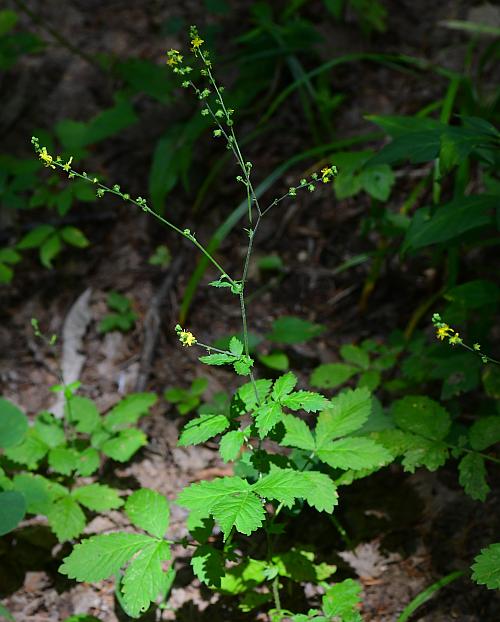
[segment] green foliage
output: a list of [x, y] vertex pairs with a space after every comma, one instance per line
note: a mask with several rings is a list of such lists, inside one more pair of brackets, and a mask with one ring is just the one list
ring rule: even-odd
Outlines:
[[165, 400], [174, 404], [175, 404], [179, 414], [183, 415], [188, 413], [198, 407], [201, 401], [201, 397], [209, 384], [206, 378], [199, 377], [192, 381], [190, 388], [186, 389], [175, 387], [166, 390], [164, 394]]
[[[11, 511], [22, 518], [25, 512], [33, 514], [44, 514], [56, 536], [61, 541], [73, 539], [81, 534], [87, 522], [85, 511], [102, 512], [119, 508], [123, 503], [116, 490], [103, 484], [93, 483], [70, 488], [57, 483], [57, 478], [69, 483], [78, 476], [89, 476], [93, 474], [106, 456], [121, 461], [127, 461], [147, 440], [143, 432], [132, 427], [149, 409], [156, 401], [156, 395], [147, 393], [129, 395], [102, 417], [92, 400], [74, 394], [66, 387], [65, 426], [49, 412], [43, 412], [37, 415], [32, 426], [27, 428], [25, 415], [11, 403], [1, 397], [0, 402], [6, 420], [13, 424], [4, 437], [6, 446], [4, 454], [16, 467], [35, 471], [39, 469], [47, 470], [51, 479], [35, 473], [15, 473], [15, 469], [6, 465], [8, 475], [14, 470], [12, 480], [1, 471], [0, 486], [4, 491], [1, 495], [12, 494], [13, 500], [9, 504]], [[4, 521], [14, 523], [10, 512]]]
[[157, 492], [147, 489], [142, 489], [130, 495], [125, 506], [125, 510], [132, 524], [136, 527], [145, 531], [151, 535], [143, 535], [135, 533], [116, 533], [91, 537], [76, 545], [71, 554], [64, 561], [59, 572], [80, 581], [95, 582], [114, 576], [126, 565], [121, 585], [123, 601], [130, 616], [137, 617], [148, 609], [151, 602], [155, 601], [164, 590], [168, 575], [163, 569], [163, 563], [171, 559], [170, 547], [163, 537], [169, 525], [169, 509], [166, 499]]
[[475, 562], [472, 566], [472, 579], [478, 583], [484, 585], [490, 589], [500, 589], [500, 543], [495, 543], [482, 550], [480, 554], [475, 558]]
[[103, 333], [111, 332], [117, 330], [123, 332], [127, 332], [134, 327], [137, 317], [136, 313], [132, 311], [132, 304], [131, 300], [115, 291], [110, 291], [107, 297], [107, 307], [114, 312], [107, 315], [99, 322], [99, 331]]

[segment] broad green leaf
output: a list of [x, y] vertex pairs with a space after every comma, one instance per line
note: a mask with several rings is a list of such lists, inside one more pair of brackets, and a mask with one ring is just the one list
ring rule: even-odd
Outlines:
[[357, 437], [353, 438], [345, 438], [323, 445], [321, 449], [316, 452], [319, 459], [334, 468], [339, 468], [344, 470], [351, 469], [368, 469], [384, 466], [392, 461], [392, 456], [383, 446], [368, 438]]
[[[267, 379], [260, 379], [255, 381], [255, 386], [250, 382], [243, 385], [239, 388], [237, 393], [247, 410], [247, 412], [255, 408], [258, 402], [264, 402], [272, 385], [272, 381]], [[257, 401], [256, 391], [258, 395], [258, 399]]]
[[285, 427], [286, 433], [284, 437], [280, 443], [281, 445], [295, 447], [309, 451], [313, 451], [315, 447], [315, 443], [314, 438], [307, 424], [301, 419], [292, 415], [283, 415], [282, 420]]
[[190, 485], [182, 490], [177, 499], [178, 504], [200, 514], [200, 516], [207, 516], [210, 514], [212, 505], [218, 500], [234, 493], [247, 491], [251, 488], [247, 481], [239, 477], [225, 477], [223, 478], [217, 478], [211, 481], [204, 481]]
[[50, 450], [48, 454], [48, 463], [53, 472], [65, 475], [70, 475], [75, 470], [78, 457], [77, 451], [68, 447], [57, 447]]
[[478, 195], [463, 196], [439, 207], [431, 217], [427, 208], [420, 208], [415, 214], [405, 239], [403, 249], [418, 249], [433, 244], [449, 241], [470, 230], [492, 223], [491, 211], [498, 207], [498, 198], [493, 195], [482, 194]]
[[223, 593], [234, 595], [246, 592], [254, 587], [263, 583], [266, 579], [266, 575], [265, 571], [268, 564], [264, 561], [247, 558], [236, 566], [229, 568], [221, 579], [220, 590]]
[[62, 244], [61, 239], [57, 232], [48, 237], [40, 246], [39, 253], [40, 260], [43, 266], [49, 269], [52, 269], [52, 262], [55, 257], [61, 252], [62, 248]]
[[284, 397], [291, 393], [291, 392], [295, 387], [297, 383], [297, 378], [293, 372], [288, 372], [277, 379], [274, 384], [271, 395], [272, 399], [278, 402]]
[[90, 434], [98, 427], [100, 420], [100, 414], [94, 402], [89, 398], [78, 396], [72, 396], [67, 402], [65, 407], [68, 418], [74, 424], [77, 431], [84, 433]]
[[199, 360], [203, 363], [209, 365], [213, 365], [218, 366], [233, 363], [237, 358], [233, 355], [222, 353], [215, 353], [199, 357]]
[[319, 512], [324, 511], [328, 513], [332, 513], [334, 508], [338, 503], [338, 495], [336, 487], [329, 476], [323, 473], [312, 471], [305, 471], [300, 474], [303, 481], [303, 497], [310, 506], [315, 508]]
[[422, 466], [433, 472], [445, 464], [449, 454], [449, 449], [443, 442], [429, 440], [423, 437], [414, 437], [414, 445], [406, 451], [402, 463], [406, 471], [414, 472], [416, 468]]
[[283, 412], [279, 403], [275, 402], [268, 402], [257, 408], [254, 413], [256, 425], [257, 429], [258, 429], [260, 438], [264, 438], [267, 434], [282, 418]]
[[395, 182], [395, 175], [391, 168], [388, 164], [370, 165], [362, 169], [359, 175], [359, 182], [362, 188], [372, 197], [383, 202], [387, 201], [390, 195], [392, 187]]
[[133, 57], [120, 62], [115, 65], [116, 70], [125, 81], [137, 91], [145, 93], [164, 104], [170, 102], [172, 95], [172, 74], [165, 65], [158, 65], [148, 59], [133, 58]]
[[243, 444], [245, 435], [242, 430], [233, 430], [223, 435], [220, 440], [219, 449], [220, 454], [224, 462], [230, 462], [236, 460]]
[[141, 447], [147, 443], [147, 437], [141, 430], [135, 429], [126, 429], [122, 431], [115, 437], [103, 443], [101, 449], [104, 454], [117, 461], [122, 462], [129, 460], [132, 455]]
[[264, 354], [258, 355], [258, 359], [262, 364], [271, 369], [279, 371], [286, 371], [290, 365], [288, 356], [285, 353], [276, 351], [278, 352], [272, 352], [268, 354]]
[[451, 422], [450, 416], [446, 410], [438, 403], [426, 396], [407, 396], [394, 402], [391, 409], [394, 420], [399, 427], [405, 431], [422, 436], [431, 440], [441, 440], [445, 438], [450, 430]]
[[490, 416], [478, 419], [469, 429], [469, 439], [472, 448], [477, 451], [482, 451], [494, 444], [500, 442], [500, 416]]
[[363, 372], [359, 377], [357, 384], [357, 388], [365, 388], [371, 391], [375, 391], [380, 384], [382, 379], [381, 375], [379, 371], [373, 369]]
[[75, 499], [82, 505], [91, 510], [98, 512], [102, 512], [121, 507], [123, 505], [123, 501], [118, 494], [118, 491], [104, 484], [92, 483], [92, 484], [81, 486], [71, 491], [71, 496]]
[[346, 362], [366, 370], [369, 366], [370, 362], [369, 356], [367, 352], [358, 346], [351, 344], [348, 344], [341, 346], [340, 351], [341, 356]]
[[125, 313], [131, 309], [131, 303], [130, 299], [116, 291], [112, 290], [107, 294], [107, 304], [109, 308], [121, 314]]
[[16, 406], [11, 402], [4, 398], [0, 397], [0, 448], [8, 448], [19, 444], [23, 439], [28, 429], [28, 421], [26, 415]]
[[76, 473], [84, 477], [92, 475], [98, 468], [100, 464], [100, 459], [98, 451], [92, 447], [88, 447], [87, 449], [77, 453], [75, 464], [75, 469]]
[[201, 544], [206, 543], [212, 534], [215, 522], [212, 517], [202, 516], [194, 512], [190, 512], [186, 520], [186, 526], [189, 532], [194, 539]]
[[53, 448], [66, 444], [65, 434], [61, 420], [57, 420], [51, 413], [45, 412], [39, 414], [36, 418], [34, 428], [36, 431], [38, 438], [44, 442], [48, 447]]
[[33, 470], [37, 468], [38, 464], [46, 454], [49, 448], [39, 437], [38, 434], [34, 428], [29, 428], [21, 443], [7, 448], [4, 453], [9, 459], [21, 464], [26, 465], [28, 469]]
[[168, 528], [170, 515], [168, 503], [165, 497], [156, 491], [144, 488], [135, 492], [128, 497], [125, 506], [125, 511], [131, 522], [137, 527], [143, 529], [157, 538], [163, 538]]
[[252, 490], [261, 496], [267, 499], [274, 499], [291, 508], [296, 498], [303, 497], [305, 488], [304, 484], [304, 480], [301, 473], [292, 469], [280, 469], [276, 467], [271, 467], [270, 473], [265, 475], [252, 486]]
[[75, 538], [81, 534], [85, 526], [86, 522], [85, 516], [78, 503], [69, 495], [55, 501], [48, 510], [47, 517], [50, 526], [59, 541], [62, 542]]
[[40, 247], [49, 237], [49, 236], [55, 232], [55, 228], [50, 225], [41, 225], [38, 226], [23, 237], [17, 245], [16, 244], [17, 248], [22, 250], [26, 249], [30, 249]]
[[23, 494], [14, 490], [0, 492], [0, 536], [4, 535], [15, 529], [24, 516], [26, 511], [26, 502]]
[[221, 579], [225, 573], [224, 564], [221, 551], [207, 544], [203, 544], [196, 549], [191, 559], [191, 566], [196, 577], [204, 584], [215, 587], [220, 587]]
[[90, 242], [86, 237], [81, 230], [73, 226], [66, 226], [60, 230], [60, 234], [63, 240], [67, 243], [73, 246], [80, 248], [85, 248], [89, 246]]
[[347, 435], [359, 429], [367, 421], [371, 411], [372, 405], [372, 400], [369, 391], [365, 388], [349, 390], [342, 393], [333, 398], [329, 407], [319, 414], [316, 429], [316, 443], [318, 448], [321, 448], [332, 439]]
[[115, 533], [111, 534], [93, 536], [76, 545], [69, 556], [64, 559], [58, 571], [70, 578], [82, 582], [95, 583], [116, 574], [126, 563], [130, 558], [152, 542], [153, 540], [150, 536], [125, 533]]
[[476, 582], [482, 585], [486, 585], [490, 589], [500, 589], [500, 543], [495, 543], [482, 550], [480, 554], [475, 558], [475, 562], [472, 566], [472, 579]]
[[251, 369], [253, 366], [254, 362], [252, 358], [248, 356], [241, 356], [239, 359], [234, 361], [233, 364], [234, 369], [237, 374], [245, 376], [250, 374]]
[[472, 498], [484, 502], [490, 489], [486, 480], [486, 474], [485, 462], [483, 457], [473, 453], [469, 453], [462, 458], [458, 466], [459, 472], [459, 482], [463, 487], [465, 492]]
[[11, 30], [15, 26], [18, 21], [19, 17], [16, 12], [11, 10], [7, 9], [0, 11], [0, 36], [4, 35]]
[[53, 497], [47, 484], [48, 480], [39, 475], [27, 474], [19, 474], [13, 477], [13, 488], [24, 496], [26, 503], [26, 512], [33, 514], [46, 514], [53, 501]]
[[132, 560], [125, 572], [122, 582], [122, 590], [126, 606], [130, 616], [137, 617], [148, 609], [151, 603], [158, 599], [164, 583], [164, 572], [162, 566], [162, 562], [169, 560], [171, 556], [169, 545], [164, 541], [152, 541]]
[[248, 490], [239, 492], [219, 498], [216, 502], [212, 504], [211, 512], [216, 520], [219, 524], [224, 534], [224, 542], [228, 538], [233, 528], [242, 534], [249, 535], [261, 526], [265, 517], [265, 511], [259, 498], [252, 491]]
[[224, 415], [214, 414], [206, 414], [199, 417], [188, 422], [184, 427], [178, 442], [178, 446], [183, 446], [194, 445], [202, 443], [226, 430], [230, 424], [229, 420]]
[[243, 351], [243, 343], [236, 337], [234, 336], [230, 339], [229, 346], [230, 353], [236, 356], [238, 356], [242, 355]]
[[325, 330], [324, 326], [318, 325], [294, 316], [282, 316], [274, 321], [272, 331], [266, 336], [269, 340], [275, 343], [288, 344], [293, 344], [305, 342], [318, 336]]
[[345, 579], [343, 582], [332, 585], [328, 588], [322, 599], [323, 610], [325, 614], [329, 619], [338, 616], [342, 619], [349, 620], [348, 616], [356, 609], [360, 601], [362, 587], [358, 582], [351, 579]]
[[353, 376], [360, 372], [359, 368], [349, 365], [341, 363], [332, 363], [318, 366], [313, 372], [310, 379], [311, 386], [323, 389], [330, 389], [335, 388], [343, 384]]
[[500, 289], [496, 284], [491, 281], [478, 279], [461, 284], [450, 289], [444, 294], [444, 298], [449, 301], [458, 303], [466, 308], [480, 308], [491, 305], [497, 305], [500, 298]]
[[281, 401], [282, 405], [293, 410], [304, 410], [307, 412], [317, 412], [329, 405], [329, 401], [323, 396], [317, 393], [305, 391], [297, 391], [283, 397]]
[[157, 395], [153, 393], [137, 393], [129, 395], [122, 400], [109, 411], [106, 416], [104, 422], [106, 429], [115, 432], [123, 429], [128, 426], [136, 423], [143, 416], [148, 414], [150, 408], [157, 402]]

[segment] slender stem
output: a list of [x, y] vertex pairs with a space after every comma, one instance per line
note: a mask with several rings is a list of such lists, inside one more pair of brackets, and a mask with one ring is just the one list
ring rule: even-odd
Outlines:
[[274, 578], [274, 579], [272, 583], [272, 588], [273, 596], [275, 607], [278, 612], [281, 612], [281, 603], [279, 593], [279, 575]]

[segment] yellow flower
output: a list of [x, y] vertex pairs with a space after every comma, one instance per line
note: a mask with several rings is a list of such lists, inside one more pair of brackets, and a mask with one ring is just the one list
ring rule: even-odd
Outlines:
[[450, 336], [454, 331], [446, 324], [441, 324], [437, 329], [436, 334], [437, 338], [441, 340], [444, 340], [445, 338]]
[[191, 41], [192, 49], [192, 51], [195, 51], [199, 49], [204, 42], [203, 38], [202, 40], [197, 34]]
[[190, 346], [194, 345], [197, 341], [195, 337], [190, 331], [183, 330], [179, 332], [179, 339], [182, 345], [185, 346]]
[[182, 62], [183, 57], [179, 52], [178, 50], [172, 49], [167, 52], [167, 58], [166, 64], [172, 67]]
[[326, 167], [322, 169], [321, 168], [322, 182], [325, 183], [329, 183], [333, 177], [335, 173], [332, 167]]
[[56, 168], [54, 164], [53, 163], [53, 157], [49, 154], [48, 153], [46, 147], [44, 147], [40, 150], [39, 155], [40, 159], [45, 163], [45, 166], [50, 167], [54, 169]]
[[71, 156], [67, 162], [62, 167], [64, 171], [69, 172], [71, 168], [71, 164], [73, 159], [73, 156]]
[[452, 336], [451, 336], [449, 340], [449, 344], [452, 345], [460, 344], [462, 343], [462, 339], [459, 337], [459, 333], [457, 332]]

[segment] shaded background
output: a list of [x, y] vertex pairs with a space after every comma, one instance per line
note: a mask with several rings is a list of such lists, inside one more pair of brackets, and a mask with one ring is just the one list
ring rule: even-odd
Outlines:
[[[260, 3], [220, 0], [174, 2], [9, 0], [4, 5], [16, 13], [18, 22], [0, 21], [0, 247], [11, 247], [40, 225], [78, 227], [90, 244], [82, 249], [66, 242], [55, 256], [27, 248], [0, 290], [0, 380], [3, 392], [31, 413], [51, 405], [47, 386], [55, 382], [57, 362], [32, 339], [29, 319], [36, 316], [46, 331], [60, 334], [69, 310], [85, 289], [91, 288], [90, 316], [83, 345], [84, 364], [82, 378], [84, 391], [106, 409], [122, 394], [141, 387], [160, 392], [171, 386], [186, 386], [198, 375], [196, 353], [179, 348], [172, 328], [179, 317], [206, 343], [239, 330], [239, 309], [230, 296], [203, 286], [215, 276], [211, 270], [201, 275], [201, 288], [192, 284], [197, 258], [189, 245], [139, 211], [108, 196], [98, 202], [89, 188], [53, 175], [34, 158], [29, 139], [35, 134], [51, 153], [74, 156], [74, 164], [135, 196], [147, 196], [152, 207], [205, 242], [245, 198], [234, 178], [238, 172], [199, 114], [197, 102], [179, 87], [164, 65], [166, 49], [188, 49], [188, 26], [194, 22], [213, 51], [216, 75], [226, 86], [247, 159], [252, 160], [255, 183], [274, 184], [263, 196], [270, 201], [304, 176], [331, 162], [331, 154], [351, 149], [378, 149], [386, 139], [366, 115], [412, 115], [442, 100], [448, 86], [445, 70], [464, 71], [471, 39], [441, 22], [474, 18], [493, 24], [499, 18], [495, 6], [466, 1], [384, 0], [377, 2], [296, 1]], [[400, 234], [395, 221], [383, 232], [374, 226], [381, 204], [365, 191], [339, 201], [330, 186], [322, 186], [312, 195], [299, 195], [273, 212], [260, 230], [250, 282], [250, 327], [256, 338], [262, 338], [281, 314], [297, 316], [327, 327], [318, 342], [293, 344], [287, 351], [292, 367], [306, 372], [319, 363], [336, 360], [339, 344], [366, 338], [385, 338], [395, 329], [405, 329], [421, 301], [439, 289], [441, 276], [426, 257], [400, 258], [397, 245], [378, 262], [378, 252]], [[156, 458], [147, 455], [135, 476], [142, 485], [153, 485], [171, 496], [195, 472], [214, 467], [214, 454], [171, 454], [178, 423], [170, 420], [166, 430], [163, 412], [150, 424]], [[393, 620], [400, 602], [429, 582], [433, 564], [430, 552], [417, 546], [409, 576], [398, 566], [393, 579], [394, 593], [375, 581], [367, 585], [366, 620]], [[54, 619], [72, 612], [82, 588], [58, 602], [42, 575], [40, 585], [19, 587], [17, 609], [25, 612], [37, 597], [42, 619]], [[129, 297], [137, 320], [131, 332], [100, 334], [97, 323], [107, 314], [106, 295], [111, 289]], [[387, 180], [391, 193], [385, 207], [394, 217], [427, 169], [408, 167]], [[217, 256], [229, 272], [238, 274], [246, 246], [242, 221], [224, 235]], [[497, 611], [494, 597], [472, 590], [457, 607], [458, 620], [486, 620]], [[464, 267], [464, 275], [479, 269], [495, 273], [495, 253], [486, 251]], [[484, 101], [489, 101], [497, 80], [494, 57], [482, 68]], [[208, 395], [230, 387], [233, 381], [222, 372], [210, 374]], [[452, 593], [426, 620], [445, 620], [458, 594]], [[159, 245], [166, 245], [172, 262], [153, 266], [150, 259]], [[108, 592], [87, 594], [87, 608], [113, 597]], [[450, 527], [438, 509], [434, 515], [441, 525], [437, 540], [448, 537]], [[159, 334], [152, 329], [148, 311], [156, 299]], [[489, 106], [488, 118], [498, 122], [498, 107]], [[413, 516], [399, 517], [393, 523], [413, 525]], [[328, 68], [309, 78], [307, 73], [328, 63]], [[425, 537], [439, 550], [430, 527]], [[450, 554], [441, 550], [437, 566]], [[456, 554], [467, 559], [468, 550]]]

